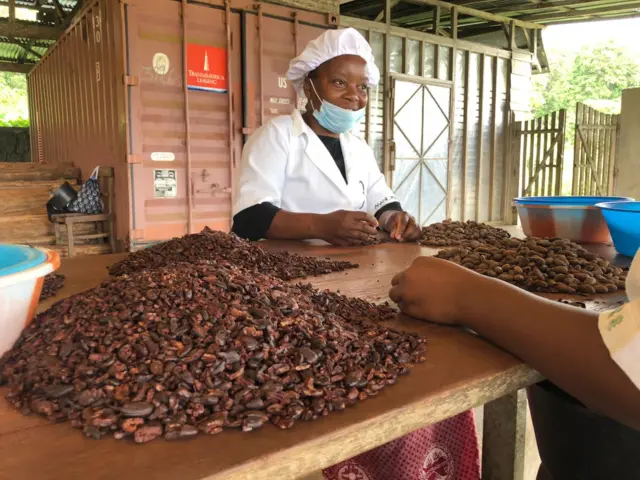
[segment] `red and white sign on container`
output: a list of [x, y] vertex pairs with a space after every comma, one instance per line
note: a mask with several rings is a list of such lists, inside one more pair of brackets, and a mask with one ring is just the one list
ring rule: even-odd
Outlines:
[[210, 91], [220, 93], [227, 93], [227, 52], [225, 48], [189, 43], [187, 46], [187, 85], [189, 89], [196, 90]]

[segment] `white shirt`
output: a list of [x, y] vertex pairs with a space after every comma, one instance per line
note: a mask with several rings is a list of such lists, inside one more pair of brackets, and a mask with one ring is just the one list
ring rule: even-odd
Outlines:
[[294, 213], [311, 213], [324, 214], [339, 210], [362, 211], [373, 215], [382, 207], [397, 200], [378, 168], [372, 149], [362, 140], [351, 133], [343, 134], [340, 138], [348, 183], [344, 179], [338, 167], [323, 143], [304, 121], [299, 111], [295, 110], [290, 116], [277, 117], [258, 129], [249, 139], [243, 150], [241, 165], [239, 171], [233, 215], [257, 204], [268, 202], [284, 210]]
[[626, 292], [630, 301], [617, 309], [599, 315], [599, 330], [612, 358], [636, 386], [640, 389], [640, 255], [636, 254], [626, 280]]

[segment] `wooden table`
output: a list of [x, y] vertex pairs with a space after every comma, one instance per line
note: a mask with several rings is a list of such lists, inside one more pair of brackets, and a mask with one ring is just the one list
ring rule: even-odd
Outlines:
[[[190, 441], [171, 443], [160, 440], [142, 446], [112, 439], [99, 441], [89, 440], [67, 424], [50, 424], [38, 417], [26, 417], [15, 411], [4, 400], [4, 390], [0, 388], [0, 479], [119, 479], [259, 479], [282, 480], [298, 478], [383, 444], [417, 429], [514, 393], [540, 380], [540, 375], [512, 356], [476, 336], [461, 329], [433, 325], [406, 318], [393, 322], [394, 327], [428, 336], [427, 361], [413, 369], [411, 374], [373, 398], [346, 410], [317, 421], [297, 423], [292, 430], [282, 431], [271, 425], [250, 433], [227, 431], [212, 437], [202, 436]], [[374, 247], [343, 249], [287, 243], [269, 243], [267, 249], [296, 251], [334, 259], [347, 259], [360, 264], [360, 268], [314, 279], [314, 284], [321, 288], [338, 289], [345, 294], [380, 302], [386, 299], [393, 274], [408, 266], [418, 255], [433, 255], [435, 250], [412, 245], [387, 244]], [[59, 299], [95, 286], [107, 276], [106, 266], [121, 259], [122, 255], [68, 259], [59, 271], [67, 276], [65, 286], [56, 298], [43, 302], [41, 310]], [[624, 296], [612, 294], [589, 305], [600, 310], [618, 301]], [[513, 405], [508, 404], [506, 409], [516, 415]], [[493, 473], [490, 478], [506, 478]]]

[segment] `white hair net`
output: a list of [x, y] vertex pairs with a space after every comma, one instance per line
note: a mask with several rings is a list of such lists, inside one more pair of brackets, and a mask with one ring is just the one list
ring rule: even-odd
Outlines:
[[380, 72], [375, 62], [371, 47], [365, 38], [356, 30], [352, 28], [328, 30], [310, 42], [299, 56], [291, 60], [287, 76], [299, 94], [304, 97], [303, 84], [308, 75], [322, 64], [336, 57], [344, 55], [352, 55], [361, 57], [366, 63], [365, 71], [370, 86], [376, 86], [380, 79]]

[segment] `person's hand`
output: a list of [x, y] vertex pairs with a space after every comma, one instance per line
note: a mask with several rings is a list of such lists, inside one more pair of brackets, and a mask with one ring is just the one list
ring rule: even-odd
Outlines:
[[481, 288], [481, 283], [487, 280], [480, 275], [448, 261], [431, 257], [420, 257], [415, 260], [407, 270], [395, 276], [392, 281], [392, 287], [389, 294], [391, 300], [397, 303], [403, 313], [416, 318], [440, 323], [453, 324], [460, 322], [466, 290]]
[[338, 246], [356, 245], [368, 240], [377, 233], [378, 221], [373, 217], [363, 212], [356, 212], [340, 210], [335, 212], [318, 216], [315, 228], [317, 238], [321, 239]]
[[381, 222], [384, 228], [390, 235], [391, 239], [399, 241], [417, 241], [421, 235], [421, 230], [413, 217], [406, 212], [400, 211], [386, 211], [381, 218]]

